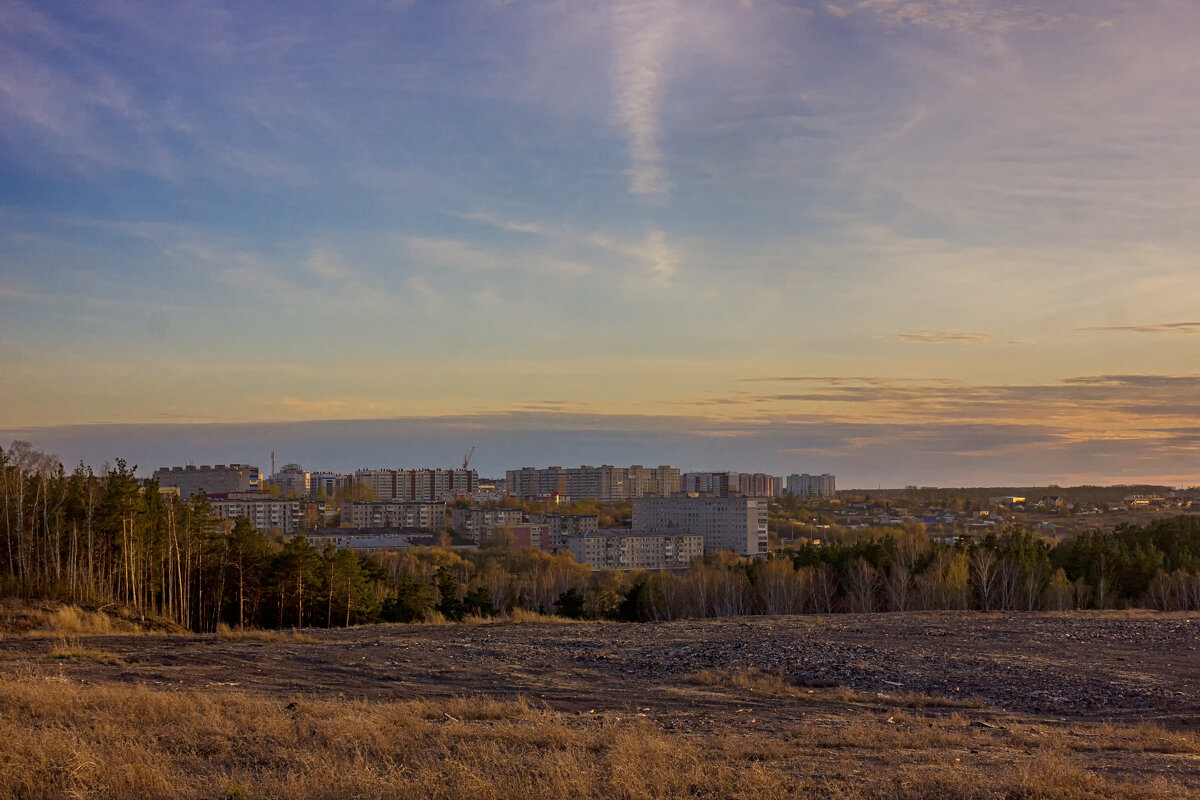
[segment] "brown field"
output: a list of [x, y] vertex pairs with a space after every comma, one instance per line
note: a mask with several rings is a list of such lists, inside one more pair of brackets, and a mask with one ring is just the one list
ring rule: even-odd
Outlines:
[[0, 798], [83, 797], [395, 797], [664, 798], [709, 797], [976, 798], [1200, 797], [1200, 618], [1128, 612], [1030, 615], [958, 613], [753, 618], [650, 624], [512, 622], [460, 625], [374, 626], [346, 630], [210, 635], [72, 633], [54, 638], [9, 633], [0, 643]]

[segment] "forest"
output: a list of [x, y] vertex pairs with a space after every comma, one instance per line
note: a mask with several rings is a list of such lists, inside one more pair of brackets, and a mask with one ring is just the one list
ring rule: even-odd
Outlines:
[[595, 572], [569, 558], [536, 550], [416, 548], [367, 556], [349, 550], [317, 549], [301, 535], [285, 540], [256, 531], [247, 520], [217, 521], [203, 496], [187, 500], [160, 494], [153, 481], [142, 487], [132, 468], [119, 459], [98, 474], [81, 464], [68, 474], [62, 464], [23, 441], [0, 450], [0, 597], [55, 600], [93, 608], [118, 605], [142, 615], [168, 619], [194, 631], [214, 631], [219, 623], [241, 627], [334, 627], [381, 621], [412, 622], [514, 613], [518, 609], [570, 617], [638, 621], [738, 615], [961, 609], [1032, 611], [1133, 607], [1200, 611], [1200, 516], [1183, 516], [1083, 535], [1058, 543], [1015, 526], [981, 537], [946, 543], [931, 540], [920, 525], [874, 531], [865, 536], [779, 551], [764, 559], [748, 559], [724, 552], [711, 553], [687, 570], [670, 573]]

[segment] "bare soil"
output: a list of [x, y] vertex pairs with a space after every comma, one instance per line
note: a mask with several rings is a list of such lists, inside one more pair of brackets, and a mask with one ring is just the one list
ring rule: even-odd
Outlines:
[[[0, 640], [0, 670], [59, 669], [64, 680], [86, 684], [126, 683], [171, 691], [228, 692], [273, 698], [400, 700], [481, 696], [502, 699], [524, 696], [537, 706], [573, 715], [645, 720], [668, 732], [706, 734], [730, 730], [766, 741], [803, 723], [844, 731], [849, 726], [910, 726], [926, 719], [964, 731], [979, 745], [942, 755], [1003, 769], [1001, 751], [987, 747], [989, 736], [1005, 742], [1004, 754], [1048, 736], [1083, 755], [1087, 768], [1124, 781], [1159, 775], [1200, 792], [1200, 755], [1186, 748], [1174, 753], [1137, 752], [1137, 747], [1104, 748], [1104, 722], [1128, 726], [1146, 722], [1195, 737], [1200, 730], [1200, 615], [1121, 612], [1039, 614], [931, 612], [919, 613], [744, 618], [649, 624], [589, 623], [496, 623], [461, 625], [382, 625], [336, 630], [305, 630], [314, 641], [227, 640], [213, 635], [124, 635], [84, 637], [87, 649], [115, 655], [114, 664], [95, 659], [51, 659], [55, 640], [11, 637]], [[781, 675], [788, 692], [700, 684], [691, 677], [704, 671], [734, 674], [752, 669]], [[814, 773], [846, 776], [895, 757], [882, 750], [858, 753], [851, 762], [833, 751], [809, 765]]]

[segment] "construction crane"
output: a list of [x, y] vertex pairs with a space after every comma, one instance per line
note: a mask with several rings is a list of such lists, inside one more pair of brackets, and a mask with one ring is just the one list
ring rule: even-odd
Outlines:
[[468, 468], [470, 458], [472, 457], [475, 450], [475, 446], [473, 446], [464, 456], [461, 469], [466, 471]]

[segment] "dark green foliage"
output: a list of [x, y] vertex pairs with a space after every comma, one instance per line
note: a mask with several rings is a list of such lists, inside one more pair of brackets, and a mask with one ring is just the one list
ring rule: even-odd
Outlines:
[[460, 620], [465, 613], [463, 603], [458, 597], [459, 582], [448, 568], [440, 567], [437, 574], [437, 584], [439, 599], [435, 609], [448, 619], [453, 620]]
[[489, 593], [484, 587], [480, 586], [466, 594], [461, 604], [463, 615], [471, 615], [483, 617], [488, 617], [494, 615], [494, 608]]
[[632, 585], [626, 595], [617, 606], [615, 617], [620, 621], [635, 622], [645, 621], [647, 619], [644, 606], [644, 602], [647, 591], [647, 584], [644, 580]]
[[434, 608], [432, 594], [427, 584], [402, 573], [398, 577], [393, 590], [393, 596], [386, 599], [382, 606], [381, 619], [388, 622], [418, 622], [424, 620]]
[[556, 603], [558, 616], [576, 619], [584, 619], [586, 598], [582, 591], [577, 587], [572, 587], [560, 594]]

